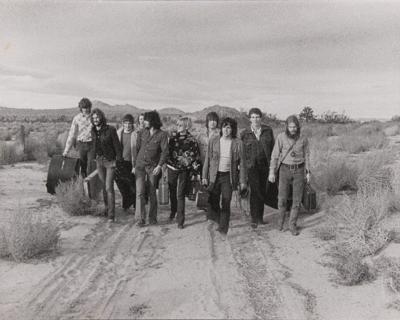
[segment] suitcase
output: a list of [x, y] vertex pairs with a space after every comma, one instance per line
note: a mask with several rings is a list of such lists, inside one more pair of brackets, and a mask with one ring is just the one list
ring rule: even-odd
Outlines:
[[136, 196], [135, 177], [132, 171], [132, 166], [129, 161], [122, 161], [117, 163], [115, 173], [115, 181], [120, 192], [122, 197], [122, 207], [125, 209], [129, 208], [131, 205], [135, 205]]
[[306, 183], [303, 190], [303, 194], [302, 203], [304, 208], [308, 211], [315, 210], [317, 207], [316, 193], [315, 191], [309, 183]]
[[208, 207], [209, 192], [207, 191], [205, 187], [201, 186], [198, 191], [196, 195], [196, 206], [200, 209], [206, 210]]
[[187, 182], [186, 191], [186, 196], [189, 200], [194, 201], [196, 201], [197, 193], [200, 188], [200, 184], [198, 180], [196, 179], [192, 180], [190, 180]]
[[163, 170], [162, 173], [161, 177], [159, 181], [158, 188], [158, 204], [163, 205], [168, 205], [169, 203], [169, 189], [167, 175], [167, 170]]
[[53, 155], [50, 162], [48, 170], [47, 180], [46, 184], [47, 192], [51, 194], [55, 194], [55, 189], [59, 182], [64, 182], [70, 180], [79, 175], [80, 167], [80, 159], [76, 158], [63, 157], [62, 155]]

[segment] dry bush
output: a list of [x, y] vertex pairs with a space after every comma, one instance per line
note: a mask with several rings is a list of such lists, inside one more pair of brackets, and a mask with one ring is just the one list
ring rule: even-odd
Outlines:
[[350, 251], [344, 250], [337, 250], [328, 254], [334, 258], [334, 262], [328, 265], [337, 271], [337, 276], [334, 280], [340, 284], [350, 286], [355, 285], [374, 280], [376, 276], [375, 270], [370, 266], [362, 260], [362, 255], [358, 251], [354, 250]]
[[331, 209], [327, 218], [329, 224], [334, 226], [337, 230], [337, 246], [344, 248], [350, 248], [350, 251], [355, 249], [364, 256], [376, 254], [375, 253], [390, 241], [390, 232], [384, 228], [383, 221], [390, 216], [388, 201], [390, 191], [386, 190], [377, 190], [376, 192], [368, 194], [369, 193], [358, 192], [354, 197], [344, 196], [342, 201], [338, 203], [335, 207]]
[[86, 196], [84, 192], [83, 180], [81, 176], [77, 178], [69, 181], [64, 182], [60, 182], [56, 189], [56, 197], [60, 206], [64, 211], [73, 216], [85, 215], [95, 213], [96, 210], [93, 205], [91, 199]]
[[386, 136], [393, 136], [398, 135], [400, 130], [399, 125], [395, 124], [397, 125], [393, 125], [388, 127], [383, 130], [383, 131]]
[[359, 174], [359, 168], [350, 162], [347, 157], [342, 155], [334, 156], [332, 155], [324, 160], [326, 161], [320, 161], [318, 165], [314, 165], [313, 173], [316, 186], [319, 190], [327, 192], [330, 196], [336, 194], [340, 191], [355, 191], [357, 188], [357, 181]]
[[367, 189], [368, 192], [359, 191], [353, 196], [343, 196], [343, 200], [330, 209], [327, 216], [326, 228], [333, 230], [332, 235], [335, 241], [329, 249], [328, 253], [335, 261], [329, 265], [337, 271], [338, 281], [343, 284], [352, 285], [374, 278], [374, 270], [361, 260], [367, 256], [372, 256], [376, 254], [390, 242], [392, 232], [385, 222], [390, 215], [390, 203], [388, 200], [393, 192], [388, 188], [380, 188], [374, 189]]
[[51, 135], [47, 135], [43, 138], [37, 137], [28, 137], [26, 140], [25, 146], [26, 160], [35, 160], [40, 163], [46, 163], [52, 155], [57, 154], [62, 154], [62, 148], [60, 144], [57, 140], [57, 136]]
[[332, 225], [322, 225], [318, 227], [317, 227], [312, 230], [314, 237], [324, 241], [335, 240], [336, 238], [336, 228]]
[[367, 133], [370, 131], [357, 130], [347, 135], [342, 135], [337, 139], [336, 143], [340, 150], [355, 154], [371, 150], [372, 149], [381, 149], [387, 146], [388, 142], [386, 137], [383, 132], [379, 131], [371, 133]]
[[0, 240], [1, 256], [10, 256], [17, 261], [23, 261], [34, 257], [43, 253], [51, 251], [56, 249], [59, 243], [60, 235], [59, 227], [54, 220], [39, 213], [18, 209], [14, 213], [11, 217], [8, 227], [2, 230]]
[[0, 141], [0, 164], [12, 164], [17, 162], [21, 160], [21, 158], [18, 154], [16, 146], [12, 144], [5, 142]]
[[400, 296], [400, 258], [394, 259], [396, 258], [381, 257], [376, 263], [376, 268], [383, 273], [384, 282], [387, 287], [392, 291]]

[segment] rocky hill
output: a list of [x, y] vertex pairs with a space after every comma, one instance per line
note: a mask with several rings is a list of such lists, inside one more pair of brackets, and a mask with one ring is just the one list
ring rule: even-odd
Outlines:
[[[43, 122], [50, 121], [71, 121], [72, 117], [77, 113], [77, 107], [62, 109], [44, 109], [14, 108], [0, 107], [0, 121], [39, 121]], [[191, 117], [195, 120], [201, 121], [205, 121], [207, 113], [214, 111], [222, 118], [225, 117], [231, 117], [237, 119], [239, 123], [245, 124], [248, 122], [247, 117], [236, 109], [226, 106], [214, 105], [192, 113], [183, 111], [177, 108], [167, 108], [155, 109], [164, 117], [168, 117], [173, 118], [185, 114]], [[112, 121], [118, 121], [124, 114], [129, 113], [133, 114], [136, 118], [140, 114], [152, 109], [144, 109], [129, 104], [119, 105], [111, 105], [98, 100], [93, 100], [93, 108], [99, 108], [105, 113], [106, 117]]]

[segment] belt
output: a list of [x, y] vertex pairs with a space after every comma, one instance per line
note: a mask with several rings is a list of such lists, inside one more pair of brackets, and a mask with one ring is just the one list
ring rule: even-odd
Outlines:
[[300, 168], [304, 167], [304, 162], [299, 164], [294, 164], [290, 165], [288, 164], [282, 163], [282, 165], [290, 169], [291, 170], [299, 169]]
[[84, 141], [78, 140], [79, 143], [85, 144], [89, 144], [93, 142], [94, 141]]

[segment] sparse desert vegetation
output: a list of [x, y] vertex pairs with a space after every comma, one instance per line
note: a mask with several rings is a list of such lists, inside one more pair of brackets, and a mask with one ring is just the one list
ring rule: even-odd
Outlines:
[[50, 252], [56, 249], [59, 243], [60, 237], [60, 229], [58, 225], [50, 216], [42, 214], [39, 212], [32, 212], [26, 209], [18, 208], [12, 215], [7, 223], [0, 228], [0, 256], [5, 257], [10, 257], [17, 261], [24, 261], [42, 254]]
[[[311, 246], [310, 238], [323, 247], [322, 254], [307, 263], [311, 265], [317, 265], [332, 276], [326, 282], [339, 287], [360, 285], [367, 282], [377, 287], [378, 279], [382, 279], [385, 287], [397, 297], [399, 288], [399, 264], [396, 259], [379, 257], [393, 241], [394, 235], [400, 232], [397, 224], [391, 222], [397, 218], [400, 207], [400, 168], [396, 167], [397, 154], [388, 141], [397, 134], [397, 124], [373, 122], [365, 123], [350, 121], [340, 117], [336, 122], [325, 121], [321, 117], [303, 122], [302, 133], [310, 138], [312, 170], [312, 184], [318, 192], [319, 205], [322, 217], [308, 235], [306, 227], [298, 239]], [[54, 199], [62, 221], [51, 219], [51, 208], [43, 213], [26, 209], [16, 209], [8, 222], [0, 224], [0, 254], [6, 261], [29, 262], [36, 257], [47, 257], [49, 252], [63, 252], [51, 258], [54, 264], [62, 265], [66, 262], [65, 280], [76, 270], [68, 265], [68, 259], [79, 262], [82, 274], [77, 273], [77, 287], [99, 281], [107, 282], [111, 263], [121, 274], [133, 279], [138, 275], [147, 279], [147, 270], [154, 268], [161, 272], [162, 279], [169, 278], [163, 276], [165, 260], [158, 261], [171, 248], [159, 244], [157, 239], [173, 242], [169, 237], [169, 224], [142, 232], [134, 226], [133, 217], [125, 216], [119, 224], [107, 225], [99, 216], [103, 207], [85, 196], [82, 178], [78, 178], [58, 185]], [[231, 247], [229, 253], [218, 247], [218, 239], [210, 232], [210, 242], [202, 256], [208, 257], [209, 247], [214, 257], [212, 268], [218, 268], [220, 253], [231, 260], [224, 270], [234, 269], [238, 273], [242, 272], [240, 265], [246, 265], [246, 270], [240, 275], [250, 282], [247, 286], [248, 294], [260, 305], [265, 292], [275, 292], [276, 287], [286, 283], [275, 284], [273, 279], [266, 280], [267, 286], [252, 287], [254, 280], [268, 275], [271, 264], [276, 264], [275, 268], [281, 269], [280, 253], [268, 248], [270, 243], [264, 239], [264, 233], [276, 237], [275, 241], [289, 252], [294, 245], [284, 233], [279, 233], [271, 223], [257, 235], [250, 235], [244, 216], [233, 216], [232, 238], [227, 242]], [[14, 122], [3, 125], [8, 129], [0, 132], [0, 164], [15, 164], [21, 161], [32, 160], [45, 166], [50, 156], [63, 151], [70, 122]], [[152, 312], [151, 305], [141, 292], [131, 293], [132, 300], [127, 301], [127, 315], [145, 316]], [[289, 286], [308, 303], [311, 299], [313, 303], [311, 310], [305, 305], [305, 312], [314, 313], [321, 297], [317, 292], [289, 280]], [[204, 236], [202, 227], [203, 213], [199, 213], [189, 204], [188, 220], [195, 219], [190, 231], [200, 238]], [[275, 135], [284, 130], [284, 124], [271, 114], [263, 119], [273, 127]], [[176, 116], [163, 116], [164, 129], [168, 131], [175, 129]], [[194, 121], [193, 132], [195, 136], [205, 130], [203, 121]], [[241, 118], [240, 129], [249, 124], [244, 112], [231, 113]], [[386, 307], [395, 310], [400, 309], [400, 298], [395, 298]], [[300, 244], [293, 259], [302, 259], [303, 249]], [[25, 138], [22, 150], [20, 142], [21, 123], [24, 127]], [[260, 254], [264, 249], [268, 258], [265, 263]], [[285, 277], [294, 278], [289, 269], [284, 271]], [[66, 260], [58, 261], [67, 252], [71, 253]], [[127, 283], [133, 292], [138, 284]], [[83, 237], [77, 246], [76, 239], [81, 232]], [[196, 250], [203, 250], [202, 245], [196, 244]], [[62, 300], [59, 293], [55, 293], [55, 298]], [[71, 232], [63, 230], [66, 224]], [[78, 298], [70, 304], [80, 303]], [[155, 238], [152, 232], [159, 232]], [[147, 250], [144, 256], [140, 250]], [[79, 247], [78, 254], [73, 250]], [[138, 295], [143, 299], [135, 300]], [[44, 287], [43, 292], [50, 290]], [[278, 297], [284, 300], [288, 297]]]
[[64, 211], [70, 215], [75, 216], [90, 214], [96, 214], [97, 212], [96, 206], [91, 199], [86, 196], [84, 192], [83, 180], [81, 176], [78, 176], [77, 178], [70, 181], [60, 182], [56, 189], [56, 196], [58, 203]]

